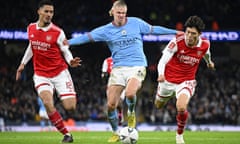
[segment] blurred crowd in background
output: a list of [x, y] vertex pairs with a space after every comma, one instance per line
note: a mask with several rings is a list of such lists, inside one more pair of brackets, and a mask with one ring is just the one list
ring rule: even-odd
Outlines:
[[[140, 17], [150, 23], [158, 25], [163, 25], [171, 28], [175, 27], [181, 29], [184, 21], [191, 15], [197, 15], [201, 17], [206, 23], [207, 29], [212, 30], [216, 30], [221, 29], [226, 30], [239, 28], [240, 19], [238, 15], [239, 12], [240, 0], [234, 0], [234, 2], [230, 0], [220, 0], [216, 1], [202, 0], [170, 0], [166, 1], [162, 0], [150, 0], [146, 1], [140, 0], [125, 0], [128, 5], [128, 16], [135, 16]], [[53, 21], [63, 28], [67, 32], [88, 30], [108, 22], [111, 20], [108, 13], [112, 5], [113, 0], [99, 0], [81, 1], [77, 0], [65, 1], [52, 0], [55, 4], [55, 15]], [[0, 16], [1, 21], [0, 28], [19, 29], [25, 29], [29, 23], [37, 20], [37, 14], [36, 10], [37, 8], [38, 0], [33, 1], [31, 0], [19, 0], [17, 4], [15, 0], [10, 0], [6, 1], [1, 1], [0, 3], [2, 7], [0, 10], [1, 15]]]
[[[195, 94], [190, 102], [189, 110], [190, 114], [189, 123], [198, 124], [223, 124], [240, 125], [240, 61], [234, 60], [225, 53], [223, 49], [218, 52], [217, 48], [222, 48], [220, 43], [212, 53], [216, 66], [217, 71], [211, 71], [207, 69], [205, 63], [201, 64], [197, 76], [198, 85]], [[240, 0], [231, 1], [227, 0], [210, 1], [208, 0], [170, 0], [166, 1], [160, 0], [150, 0], [146, 1], [140, 0], [125, 0], [128, 4], [128, 15], [140, 17], [150, 23], [156, 25], [163, 25], [172, 28], [183, 29], [183, 23], [189, 15], [197, 14], [205, 21], [207, 30], [239, 30], [240, 19], [238, 15]], [[17, 51], [8, 51], [9, 43], [15, 43], [12, 45], [27, 45], [27, 42], [11, 42], [1, 41], [0, 54], [0, 117], [4, 118], [6, 123], [35, 123], [39, 121], [38, 114], [37, 94], [34, 90], [32, 79], [32, 64], [28, 64], [21, 81], [15, 82], [15, 73], [24, 51], [25, 47], [18, 47], [23, 50]], [[106, 80], [101, 79], [101, 68], [103, 60], [110, 55], [110, 54], [105, 44], [97, 43], [80, 46], [72, 49], [73, 55], [80, 56], [83, 61], [81, 67], [74, 69], [70, 69], [76, 89], [78, 102], [77, 107], [77, 111], [73, 118], [77, 121], [106, 121], [106, 96], [105, 92], [106, 86]], [[98, 0], [82, 1], [77, 0], [65, 1], [52, 0], [55, 2], [55, 16], [53, 21], [64, 29], [67, 35], [74, 31], [87, 31], [95, 27], [109, 22], [112, 18], [108, 16], [108, 11], [111, 7], [113, 0], [108, 0], [102, 1]], [[157, 76], [156, 65], [161, 55], [159, 45], [166, 45], [161, 44], [145, 44], [146, 49], [158, 49], [157, 53], [151, 50], [147, 51], [147, 55], [149, 62], [148, 73], [142, 89], [138, 94], [137, 115], [138, 122], [169, 124], [176, 123], [175, 118], [176, 113], [175, 102], [174, 98], [161, 110], [155, 110], [153, 103], [157, 84], [156, 80]], [[38, 1], [26, 0], [21, 0], [17, 1], [11, 0], [6, 1], [1, 1], [0, 17], [1, 21], [0, 25], [0, 29], [25, 29], [29, 23], [37, 20], [36, 8]], [[61, 106], [61, 104], [56, 94], [55, 102], [63, 117], [68, 118]]]

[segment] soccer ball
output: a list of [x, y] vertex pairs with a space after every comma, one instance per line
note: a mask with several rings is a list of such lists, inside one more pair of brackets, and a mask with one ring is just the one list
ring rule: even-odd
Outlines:
[[121, 129], [119, 134], [120, 140], [122, 143], [123, 144], [136, 144], [138, 140], [139, 134], [138, 136], [138, 131], [134, 128], [129, 127], [125, 127]]

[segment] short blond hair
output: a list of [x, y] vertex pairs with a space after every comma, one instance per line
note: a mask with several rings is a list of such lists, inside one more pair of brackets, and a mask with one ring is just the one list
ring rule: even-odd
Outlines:
[[120, 6], [126, 6], [127, 8], [127, 6], [124, 0], [116, 0], [113, 4], [112, 8], [109, 10], [109, 15], [112, 16], [113, 16], [113, 13], [112, 12], [115, 7]]

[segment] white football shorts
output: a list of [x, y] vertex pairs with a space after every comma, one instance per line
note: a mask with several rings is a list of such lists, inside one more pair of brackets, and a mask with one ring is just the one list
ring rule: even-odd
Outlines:
[[158, 83], [157, 94], [156, 93], [156, 98], [162, 101], [167, 100], [175, 95], [178, 100], [178, 98], [182, 93], [186, 94], [189, 98], [194, 95], [196, 84], [196, 80], [193, 80], [185, 81], [179, 84], [175, 84], [167, 81], [165, 80], [164, 82]]
[[125, 67], [117, 67], [113, 68], [109, 78], [108, 85], [108, 86], [111, 85], [121, 85], [125, 87], [126, 86], [129, 79], [131, 78], [135, 78], [139, 80], [141, 82], [145, 79], [146, 73], [146, 68], [141, 66], [137, 66], [131, 67], [123, 66]]
[[42, 76], [34, 75], [33, 78], [34, 84], [36, 89], [39, 95], [42, 91], [46, 90], [49, 91], [53, 94], [53, 93], [55, 89], [57, 93], [61, 100], [68, 98], [72, 98], [76, 97], [76, 94], [73, 83], [71, 76], [68, 70], [69, 69], [66, 69], [64, 70], [56, 76], [51, 78], [44, 77]]

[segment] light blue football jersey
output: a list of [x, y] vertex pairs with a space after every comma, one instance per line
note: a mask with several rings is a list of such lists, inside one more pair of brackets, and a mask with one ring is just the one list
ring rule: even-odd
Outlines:
[[113, 67], [126, 66], [145, 66], [146, 68], [147, 64], [146, 57], [143, 50], [143, 44], [142, 35], [145, 34], [175, 34], [177, 30], [169, 29], [164, 27], [158, 26], [153, 26], [151, 25], [139, 18], [133, 17], [127, 17], [127, 20], [125, 25], [121, 26], [117, 26], [112, 23], [112, 22], [108, 24], [101, 26], [95, 29], [88, 33], [78, 37], [70, 39], [69, 42], [70, 45], [76, 45], [86, 43], [92, 41], [93, 41], [97, 42], [102, 41], [106, 42], [111, 52], [113, 60]]

